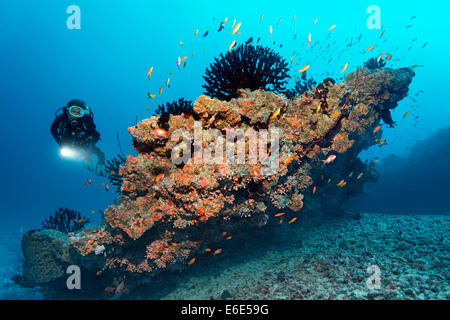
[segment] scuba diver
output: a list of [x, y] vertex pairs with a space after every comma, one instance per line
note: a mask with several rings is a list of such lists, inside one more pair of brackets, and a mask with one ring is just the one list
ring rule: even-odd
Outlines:
[[[105, 176], [105, 154], [95, 145], [100, 139], [100, 134], [96, 129], [91, 109], [82, 100], [74, 99], [68, 102], [67, 106], [58, 109], [55, 114], [56, 117], [51, 126], [51, 133], [59, 146], [61, 155], [67, 157], [80, 158], [84, 158], [84, 164], [87, 169], [94, 172], [97, 176]], [[97, 163], [93, 164], [92, 157], [93, 153], [97, 158]]]

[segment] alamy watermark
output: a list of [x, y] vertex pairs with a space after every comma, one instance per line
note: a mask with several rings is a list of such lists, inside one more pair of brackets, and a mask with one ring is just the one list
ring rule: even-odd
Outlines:
[[375, 5], [370, 5], [367, 9], [366, 13], [370, 14], [370, 15], [367, 20], [366, 24], [368, 29], [381, 29], [381, 11], [379, 6]]
[[71, 5], [67, 7], [66, 12], [69, 16], [66, 21], [66, 25], [69, 30], [80, 29], [81, 29], [81, 10], [79, 6], [75, 5]]
[[[245, 164], [247, 160], [249, 165], [261, 165], [260, 171], [261, 175], [273, 175], [278, 171], [279, 165], [279, 128], [262, 129], [256, 130], [249, 128], [247, 130], [230, 128], [225, 130], [225, 136], [219, 129], [211, 129], [203, 130], [202, 126], [200, 121], [194, 121], [194, 133], [193, 138], [189, 131], [185, 129], [178, 129], [173, 132], [171, 136], [171, 141], [178, 144], [172, 149], [171, 158], [172, 162], [176, 165], [191, 163], [198, 164]], [[248, 155], [246, 155], [246, 143], [248, 143]]]

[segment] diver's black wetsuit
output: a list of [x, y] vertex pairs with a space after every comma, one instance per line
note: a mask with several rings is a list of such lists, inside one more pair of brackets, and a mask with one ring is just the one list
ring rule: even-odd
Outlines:
[[69, 102], [68, 106], [63, 107], [61, 115], [57, 115], [51, 126], [51, 133], [55, 140], [59, 145], [60, 147], [66, 145], [70, 147], [79, 147], [86, 151], [87, 156], [87, 160], [90, 160], [90, 155], [95, 154], [98, 159], [98, 163], [102, 165], [105, 163], [105, 157], [103, 152], [95, 145], [100, 139], [100, 134], [96, 129], [93, 119], [92, 114], [87, 115], [74, 119], [70, 119], [68, 110], [71, 105], [84, 105], [84, 103], [80, 104], [78, 100], [73, 100], [79, 103], [73, 103]]
[[71, 121], [64, 107], [62, 114], [58, 115], [52, 124], [51, 128], [51, 132], [55, 140], [60, 146], [66, 144], [72, 146], [76, 146], [87, 147], [98, 142], [100, 138], [100, 133], [98, 132], [91, 116], [86, 116]]

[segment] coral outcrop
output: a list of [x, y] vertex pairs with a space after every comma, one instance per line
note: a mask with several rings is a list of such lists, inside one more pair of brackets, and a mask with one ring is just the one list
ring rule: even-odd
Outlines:
[[[295, 223], [296, 219], [308, 214], [333, 213], [339, 210], [348, 198], [361, 192], [363, 184], [377, 178], [376, 169], [358, 159], [360, 151], [374, 144], [381, 131], [374, 135], [373, 130], [379, 123], [383, 112], [396, 106], [398, 101], [406, 96], [414, 73], [410, 68], [369, 70], [359, 67], [341, 82], [326, 81], [326, 95], [315, 95], [317, 87], [289, 101], [284, 95], [260, 90], [239, 90], [239, 97], [225, 102], [202, 95], [195, 101], [192, 112], [187, 115], [171, 115], [167, 131], [160, 128], [158, 115], [144, 120], [129, 128], [137, 156], [129, 155], [118, 173], [123, 179], [120, 196], [116, 203], [105, 210], [105, 219], [101, 228], [69, 234], [70, 245], [85, 268], [105, 281], [126, 276], [125, 285], [130, 288], [144, 279], [150, 279], [162, 271], [182, 269], [203, 255], [221, 254], [221, 243], [232, 238], [245, 239], [246, 231], [253, 227], [261, 227], [268, 224]], [[250, 158], [251, 150], [259, 140], [257, 150], [263, 149], [260, 139], [247, 139], [245, 145], [245, 161], [241, 163], [211, 163], [205, 153], [220, 158], [219, 135], [224, 135], [229, 128], [245, 130], [269, 130], [271, 156], [278, 152], [276, 170], [267, 174], [266, 162], [260, 158], [254, 161]], [[190, 154], [188, 163], [173, 162], [174, 155]], [[279, 150], [274, 149], [276, 133], [279, 132]], [[177, 129], [185, 130], [182, 137], [174, 138]], [[207, 129], [215, 129], [216, 136], [206, 135]], [[96, 257], [96, 263], [87, 263], [90, 257]], [[331, 156], [336, 156], [335, 161], [323, 162]], [[325, 98], [327, 108], [322, 108]]]

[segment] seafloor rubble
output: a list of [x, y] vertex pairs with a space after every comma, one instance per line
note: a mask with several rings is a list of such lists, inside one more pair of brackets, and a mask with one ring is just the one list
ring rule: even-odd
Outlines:
[[[105, 218], [101, 227], [70, 234], [29, 232], [23, 238], [23, 248], [26, 267], [20, 281], [24, 284], [58, 286], [65, 284], [66, 276], [62, 271], [70, 264], [79, 265], [93, 292], [100, 292], [106, 297], [118, 297], [147, 282], [152, 282], [152, 277], [165, 270], [180, 270], [190, 265], [203, 256], [220, 254], [224, 241], [244, 241], [250, 229], [267, 225], [293, 222], [304, 215], [321, 213], [326, 214], [336, 213], [349, 197], [361, 193], [364, 183], [376, 180], [377, 173], [372, 165], [361, 162], [357, 156], [360, 151], [376, 143], [375, 139], [381, 137], [381, 131], [373, 133], [374, 129], [407, 93], [414, 73], [410, 68], [369, 70], [359, 67], [341, 82], [327, 81], [316, 86], [326, 90], [326, 95], [316, 93], [316, 87], [291, 100], [274, 92], [241, 90], [239, 98], [224, 102], [201, 95], [195, 102], [191, 113], [170, 117], [167, 134], [160, 134], [158, 116], [143, 120], [129, 129], [137, 156], [129, 156], [119, 172], [123, 179], [120, 196], [116, 203], [105, 210]], [[169, 135], [178, 129], [184, 129], [193, 134], [195, 121], [201, 122], [203, 129], [217, 129], [222, 132], [229, 128], [280, 129], [279, 169], [273, 174], [265, 176], [263, 163], [225, 164], [193, 163], [178, 166], [171, 161], [171, 154], [179, 141], [172, 141]], [[331, 155], [336, 155], [336, 161], [326, 165], [322, 162]], [[202, 144], [207, 149], [211, 142], [204, 138]], [[250, 142], [244, 146], [248, 155]], [[27, 248], [28, 243], [33, 246], [33, 251]], [[285, 213], [275, 218], [276, 213]]]

